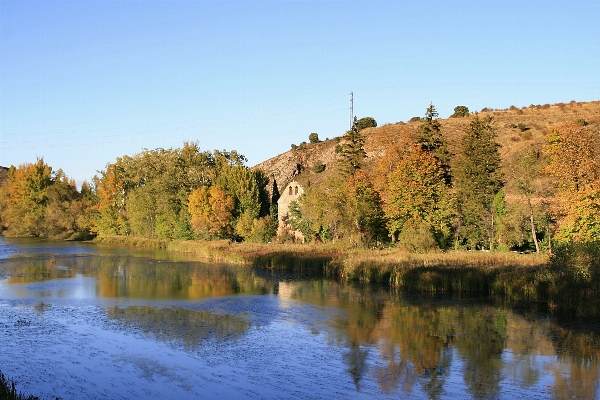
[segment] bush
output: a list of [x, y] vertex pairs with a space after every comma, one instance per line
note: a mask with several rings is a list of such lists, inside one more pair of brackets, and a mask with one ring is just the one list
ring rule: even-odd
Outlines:
[[468, 107], [464, 106], [458, 106], [454, 108], [454, 113], [449, 117], [454, 118], [468, 117], [470, 114]]
[[410, 122], [412, 122], [421, 121], [421, 117], [415, 116], [416, 117], [412, 117], [410, 120]]
[[580, 118], [575, 121], [575, 123], [576, 125], [581, 126], [587, 126], [588, 124], [588, 123], [585, 119], [581, 118]]
[[405, 223], [403, 228], [398, 237], [399, 247], [404, 250], [411, 252], [424, 253], [438, 249], [438, 246], [429, 225], [425, 222], [420, 220], [411, 219]]
[[309, 139], [310, 143], [317, 143], [319, 142], [319, 138], [317, 133], [312, 133], [309, 135]]
[[313, 168], [312, 168], [315, 173], [319, 173], [323, 172], [326, 168], [326, 165], [324, 164], [320, 161], [315, 161], [314, 165], [313, 163]]
[[258, 243], [266, 243], [270, 242], [272, 238], [276, 235], [277, 229], [277, 221], [268, 216], [253, 220], [251, 233], [247, 239], [248, 241]]
[[357, 128], [359, 131], [370, 127], [377, 127], [377, 123], [375, 119], [371, 117], [366, 117], [359, 119], [357, 122]]
[[295, 150], [299, 147], [295, 144], [291, 144], [291, 149], [293, 150]]
[[530, 128], [525, 125], [527, 124], [521, 123], [520, 123], [516, 126], [522, 131], [520, 132], [524, 132], [530, 129]]

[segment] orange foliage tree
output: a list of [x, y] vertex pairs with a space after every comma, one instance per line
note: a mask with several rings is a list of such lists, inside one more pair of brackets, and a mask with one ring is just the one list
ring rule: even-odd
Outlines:
[[546, 138], [548, 143], [545, 149], [550, 161], [544, 171], [554, 179], [558, 188], [557, 203], [553, 209], [558, 221], [558, 230], [555, 238], [560, 241], [593, 242], [600, 242], [600, 133], [591, 126], [580, 126], [574, 123], [566, 123], [555, 128]]
[[192, 225], [197, 234], [202, 236], [219, 237], [227, 237], [231, 235], [233, 230], [232, 224], [233, 220], [234, 200], [220, 185], [213, 185], [209, 188], [205, 187], [201, 187], [190, 193], [188, 206], [192, 221]]

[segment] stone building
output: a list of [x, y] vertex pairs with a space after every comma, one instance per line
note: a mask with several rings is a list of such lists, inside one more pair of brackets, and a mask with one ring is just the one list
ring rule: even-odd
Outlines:
[[292, 201], [296, 200], [304, 193], [304, 189], [300, 183], [296, 181], [290, 181], [280, 192], [280, 197], [277, 202], [278, 208], [278, 219], [279, 225], [277, 235], [281, 236], [289, 233], [295, 241], [304, 241], [304, 237], [301, 232], [292, 230], [288, 223], [289, 217], [289, 206]]

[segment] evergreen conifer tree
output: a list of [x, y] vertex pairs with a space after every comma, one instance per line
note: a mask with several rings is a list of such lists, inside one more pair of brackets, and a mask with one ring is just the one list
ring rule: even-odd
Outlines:
[[431, 152], [438, 161], [443, 170], [445, 183], [449, 185], [451, 181], [450, 168], [450, 164], [451, 154], [448, 149], [441, 131], [441, 124], [438, 119], [438, 113], [434, 105], [430, 104], [426, 111], [425, 118], [423, 122], [416, 131], [416, 140], [424, 151]]
[[489, 246], [492, 250], [494, 241], [494, 198], [503, 186], [503, 176], [500, 170], [500, 162], [499, 145], [495, 140], [497, 135], [492, 125], [492, 117], [480, 119], [477, 114], [465, 131], [458, 160], [454, 169], [454, 182], [457, 197], [458, 209], [462, 221], [457, 233], [470, 247]]
[[355, 116], [352, 128], [343, 136], [343, 142], [341, 146], [340, 157], [341, 155], [341, 168], [342, 172], [348, 175], [353, 175], [357, 170], [362, 169], [363, 161], [366, 157], [366, 153], [363, 146], [364, 146], [365, 139], [358, 129], [358, 122]]

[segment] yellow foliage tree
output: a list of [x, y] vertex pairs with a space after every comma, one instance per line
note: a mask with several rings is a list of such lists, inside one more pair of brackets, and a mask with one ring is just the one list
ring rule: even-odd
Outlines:
[[210, 188], [204, 187], [197, 189], [190, 194], [189, 199], [188, 207], [192, 220], [192, 225], [197, 234], [204, 236], [217, 237], [229, 237], [232, 233], [232, 226], [234, 206], [234, 200], [223, 188], [218, 185], [212, 185]]
[[600, 242], [600, 132], [590, 126], [580, 126], [574, 123], [567, 123], [557, 127], [547, 136], [548, 146], [544, 149], [550, 160], [549, 165], [545, 168], [545, 172], [555, 179], [559, 190], [555, 206], [553, 210], [558, 222], [558, 229], [556, 235], [557, 240], [565, 242], [571, 241], [582, 242]]

